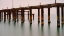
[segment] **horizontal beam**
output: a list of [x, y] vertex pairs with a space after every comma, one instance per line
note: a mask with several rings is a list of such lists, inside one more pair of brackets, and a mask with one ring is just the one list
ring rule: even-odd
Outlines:
[[42, 8], [40, 7], [46, 8], [51, 7], [49, 8], [54, 7], [60, 6], [58, 7], [64, 6], [64, 3], [57, 3], [55, 4], [54, 2], [53, 4], [49, 4], [43, 5], [32, 6], [26, 7], [21, 7], [17, 8], [5, 9], [0, 10], [2, 12], [5, 10], [6, 11], [10, 10], [11, 12], [13, 9], [20, 10], [23, 8], [25, 9], [23, 10], [29, 10], [30, 8], [35, 9], [41, 8], [40, 9]]
[[[24, 15], [28, 15], [28, 14], [24, 14]], [[21, 14], [18, 14], [18, 15], [21, 15]], [[31, 14], [34, 15], [34, 14]], [[6, 14], [7, 15], [7, 14]], [[30, 14], [29, 14], [30, 15]]]

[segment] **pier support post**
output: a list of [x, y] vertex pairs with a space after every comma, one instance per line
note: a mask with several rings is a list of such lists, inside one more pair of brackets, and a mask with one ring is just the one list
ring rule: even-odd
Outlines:
[[61, 20], [62, 22], [60, 23], [64, 24], [63, 19], [64, 21], [63, 16], [63, 5], [61, 8]]
[[0, 12], [0, 22], [1, 20], [1, 10]]
[[3, 12], [1, 12], [1, 18], [3, 21]]
[[29, 10], [28, 12], [28, 21], [29, 19]]
[[11, 18], [11, 13], [9, 9], [9, 21]]
[[6, 11], [4, 11], [4, 21], [6, 21]]
[[48, 7], [48, 23], [50, 23], [50, 7]]
[[30, 22], [32, 25], [32, 8], [30, 8]]
[[32, 21], [32, 9], [30, 9], [30, 21]]
[[40, 9], [38, 9], [38, 24], [40, 21]]
[[16, 21], [16, 9], [13, 9], [12, 13], [13, 15], [13, 20]]
[[18, 20], [18, 10], [16, 11], [17, 17], [17, 22]]
[[41, 24], [44, 25], [44, 9], [45, 8], [41, 7]]
[[60, 13], [59, 6], [57, 6], [57, 27], [60, 27]]
[[21, 8], [21, 18], [22, 22], [25, 20], [24, 15], [24, 10], [25, 9]]

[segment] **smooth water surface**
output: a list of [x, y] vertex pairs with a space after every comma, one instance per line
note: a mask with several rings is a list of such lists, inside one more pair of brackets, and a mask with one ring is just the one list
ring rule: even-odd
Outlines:
[[[25, 22], [23, 23], [21, 23], [20, 17], [18, 22], [15, 22], [11, 20], [10, 23], [7, 19], [4, 23], [3, 19], [0, 23], [0, 36], [64, 36], [64, 24], [63, 26], [61, 25], [59, 29], [57, 26], [57, 22], [56, 15], [51, 15], [51, 23], [49, 25], [48, 22], [47, 15], [44, 15], [44, 25], [41, 25], [41, 21], [38, 25], [38, 18], [37, 17], [39, 16], [35, 15], [33, 22], [32, 20], [32, 24], [30, 24], [28, 19], [26, 14], [25, 18]], [[61, 24], [61, 23], [60, 22], [60, 24]]]

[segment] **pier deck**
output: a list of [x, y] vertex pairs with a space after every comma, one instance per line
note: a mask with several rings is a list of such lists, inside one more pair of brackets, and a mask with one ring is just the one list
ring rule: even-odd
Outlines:
[[2, 12], [5, 10], [5, 11], [9, 10], [12, 11], [12, 9], [21, 10], [19, 9], [24, 8], [24, 10], [29, 10], [30, 8], [33, 9], [37, 9], [42, 7], [45, 8], [51, 7], [50, 8], [59, 6], [60, 7], [64, 6], [64, 3], [55, 3], [57, 4], [54, 3], [52, 4], [51, 4], [39, 5], [33, 6], [25, 7], [13, 8], [9, 9], [4, 9], [0, 10]]

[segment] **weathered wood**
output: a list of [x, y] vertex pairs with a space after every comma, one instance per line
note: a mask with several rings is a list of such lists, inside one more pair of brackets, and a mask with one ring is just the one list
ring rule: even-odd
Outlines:
[[4, 20], [6, 20], [6, 11], [4, 11]]
[[29, 11], [28, 13], [28, 21], [29, 19]]
[[3, 12], [1, 12], [1, 20], [3, 20]]
[[45, 8], [41, 7], [41, 24], [44, 24], [44, 9]]
[[16, 21], [16, 9], [13, 9], [12, 12], [13, 16], [13, 20]]
[[24, 15], [24, 10], [25, 9], [21, 8], [21, 20], [24, 21], [25, 20]]
[[30, 7], [30, 21], [32, 21], [32, 9]]
[[[35, 9], [41, 8], [41, 7], [45, 8], [52, 7], [57, 7], [58, 4], [59, 7], [64, 6], [64, 3], [55, 3], [57, 4], [53, 3], [53, 4], [49, 4], [41, 5], [32, 6], [26, 7], [15, 8], [13, 9], [21, 10], [21, 8], [24, 8], [24, 10], [29, 10], [30, 8]], [[3, 12], [5, 10], [6, 11], [9, 9], [4, 9], [2, 10], [0, 10], [1, 11]], [[11, 8], [10, 10], [12, 10]]]
[[0, 22], [1, 20], [1, 10], [0, 12]]
[[16, 15], [17, 18], [17, 22], [18, 20], [18, 11], [17, 9], [16, 13], [17, 17]]
[[9, 21], [11, 18], [11, 12], [9, 10]]
[[[62, 6], [64, 6], [64, 3], [54, 3], [55, 4], [37, 5], [38, 6], [20, 7], [21, 8], [3, 9], [3, 10], [0, 10], [1, 12], [4, 12], [4, 19], [6, 19], [6, 13], [8, 10], [10, 10], [10, 12], [9, 11], [7, 15], [9, 15], [9, 20], [11, 16], [10, 15], [11, 13], [13, 13], [13, 19], [16, 20], [16, 18], [18, 18], [18, 14], [16, 13], [21, 12], [21, 19], [24, 20], [24, 13], [25, 11], [24, 10], [30, 10], [30, 14], [28, 14], [28, 17], [29, 17], [29, 15], [30, 15], [30, 21], [32, 21], [32, 9], [38, 9], [38, 20], [40, 19], [40, 12], [39, 11], [40, 11], [39, 9], [41, 9], [41, 22], [42, 22], [42, 24], [44, 24], [44, 11], [43, 8], [48, 8], [48, 18], [50, 20], [50, 8], [52, 8], [52, 7], [57, 7], [57, 22], [59, 23], [57, 25], [59, 25], [60, 24], [60, 12], [59, 12], [59, 7], [61, 7], [61, 9], [63, 9]], [[63, 10], [60, 11], [63, 13]], [[62, 18], [63, 18], [63, 14], [62, 14]], [[19, 11], [20, 9], [21, 11]], [[16, 10], [18, 10], [16, 11]], [[17, 12], [18, 11], [18, 12]], [[2, 14], [3, 15], [3, 14]], [[28, 18], [29, 19], [29, 18]], [[62, 20], [63, 21], [63, 20]]]
[[40, 22], [40, 9], [38, 9], [38, 22]]
[[50, 6], [48, 9], [48, 23], [50, 23]]
[[63, 5], [61, 8], [61, 18], [63, 24]]
[[57, 26], [60, 27], [60, 10], [58, 5], [57, 8]]

